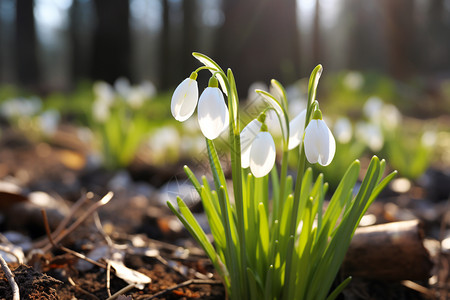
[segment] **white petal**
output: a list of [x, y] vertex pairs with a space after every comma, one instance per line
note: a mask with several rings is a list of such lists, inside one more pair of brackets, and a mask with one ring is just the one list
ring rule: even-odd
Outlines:
[[330, 164], [334, 156], [336, 147], [334, 138], [331, 132], [323, 120], [319, 120], [313, 119], [308, 125], [305, 131], [304, 145], [306, 157], [311, 164], [318, 163], [324, 166]]
[[251, 145], [260, 131], [262, 124], [261, 122], [256, 119], [251, 120], [247, 125], [242, 131], [240, 135], [241, 151], [241, 164], [243, 168], [248, 168], [250, 163], [250, 151]]
[[241, 149], [241, 167], [244, 168], [248, 168], [250, 165], [250, 159], [251, 145], [244, 150], [242, 151]]
[[290, 129], [289, 140], [288, 149], [290, 150], [295, 148], [296, 147], [301, 143], [303, 136], [305, 125], [306, 113], [306, 109], [305, 109], [292, 120], [289, 124], [289, 131]]
[[198, 107], [198, 119], [201, 131], [205, 137], [211, 140], [216, 138], [228, 127], [229, 123], [229, 116], [228, 111], [223, 95], [219, 89], [212, 87], [207, 87], [201, 95], [199, 100]]
[[198, 88], [197, 81], [189, 78], [186, 78], [183, 82], [178, 85], [173, 94], [171, 102], [171, 110], [173, 117], [177, 120], [181, 122], [187, 120], [194, 112], [197, 105], [198, 97]]
[[246, 149], [249, 148], [252, 143], [261, 129], [262, 123], [256, 119], [253, 119], [252, 121], [248, 123], [244, 129], [242, 131], [240, 135], [241, 150], [242, 152]]
[[326, 166], [330, 164], [332, 161], [334, 157], [336, 149], [336, 143], [333, 135], [331, 131], [328, 127], [326, 127], [328, 132], [328, 143], [327, 141], [328, 147], [327, 156], [321, 155], [319, 157], [319, 164], [323, 165], [321, 166]]
[[252, 144], [250, 151], [250, 167], [251, 171], [255, 177], [262, 177], [268, 174], [274, 166], [275, 160], [276, 155], [275, 144], [271, 135], [267, 132], [260, 132]]

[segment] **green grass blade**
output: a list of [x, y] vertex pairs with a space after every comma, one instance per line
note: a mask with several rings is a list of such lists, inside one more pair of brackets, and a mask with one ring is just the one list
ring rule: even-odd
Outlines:
[[352, 277], [349, 277], [343, 281], [326, 299], [327, 300], [334, 300], [347, 286], [351, 281]]

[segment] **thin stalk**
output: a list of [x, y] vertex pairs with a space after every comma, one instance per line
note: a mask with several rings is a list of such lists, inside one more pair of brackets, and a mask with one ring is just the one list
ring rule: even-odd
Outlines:
[[274, 212], [275, 219], [279, 219], [281, 217], [279, 214], [279, 208], [284, 206], [283, 205], [286, 197], [286, 183], [288, 164], [288, 151], [286, 147], [283, 152], [281, 168], [280, 175], [280, 187], [279, 202], [277, 205], [277, 210], [278, 211]]
[[[240, 259], [241, 265], [240, 274], [246, 274], [247, 267], [246, 254], [245, 222], [242, 180], [241, 163], [241, 149], [240, 140], [238, 95], [233, 75], [229, 68], [227, 76], [228, 82], [227, 88], [229, 88], [229, 96], [231, 101], [229, 101], [230, 119], [230, 143], [232, 147], [231, 152], [232, 175], [234, 196], [235, 200], [239, 241], [240, 247]], [[242, 290], [244, 299], [246, 299], [248, 295], [246, 280], [248, 279], [245, 275], [241, 277], [243, 289]]]

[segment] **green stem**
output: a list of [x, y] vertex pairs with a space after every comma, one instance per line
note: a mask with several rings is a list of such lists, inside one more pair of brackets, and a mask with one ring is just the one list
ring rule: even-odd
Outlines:
[[280, 213], [279, 208], [283, 207], [286, 195], [286, 183], [288, 164], [288, 153], [287, 146], [283, 152], [281, 168], [280, 179], [280, 192], [277, 207], [278, 212], [274, 212], [274, 217], [279, 220], [281, 216]]

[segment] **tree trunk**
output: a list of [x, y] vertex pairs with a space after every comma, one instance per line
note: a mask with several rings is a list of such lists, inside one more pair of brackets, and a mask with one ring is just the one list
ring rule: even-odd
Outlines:
[[130, 13], [128, 0], [95, 0], [95, 4], [97, 20], [97, 25], [95, 29], [94, 35], [92, 63], [92, 78], [104, 80], [111, 83], [119, 77], [123, 76], [129, 78], [131, 74], [130, 59], [130, 34], [129, 17]]
[[160, 53], [159, 55], [160, 59], [159, 66], [159, 70], [160, 80], [159, 85], [161, 89], [165, 89], [169, 88], [170, 84], [170, 31], [169, 8], [169, 0], [162, 0], [163, 8], [162, 13], [162, 17], [163, 21], [162, 28], [160, 35]]
[[266, 0], [226, 0], [224, 4], [225, 23], [219, 31], [216, 58], [219, 64], [225, 68], [231, 67], [234, 73], [240, 93], [246, 95], [249, 85], [256, 81], [263, 81], [268, 83], [270, 79], [275, 78], [284, 84], [288, 84], [299, 78], [299, 55], [298, 34], [296, 18], [296, 0], [288, 0], [270, 1]]
[[390, 73], [395, 77], [401, 79], [405, 79], [411, 76], [417, 71], [418, 63], [413, 55], [414, 51], [413, 47], [414, 35], [413, 8], [413, 1], [407, 0], [398, 0], [394, 1], [388, 0], [384, 0], [379, 2], [382, 7], [382, 11], [384, 17], [381, 21], [384, 26], [386, 38], [386, 43], [388, 46], [388, 60]]
[[15, 62], [16, 66], [18, 83], [26, 87], [34, 87], [38, 84], [39, 68], [38, 69], [36, 38], [34, 15], [33, 11], [34, 7], [34, 1], [30, 0], [16, 0], [16, 16], [15, 47]]
[[198, 51], [197, 46], [197, 34], [198, 30], [196, 22], [197, 2], [196, 0], [184, 0], [183, 3], [183, 35], [182, 37], [183, 41], [183, 53], [181, 54], [182, 58], [182, 73], [186, 78], [199, 63], [192, 57], [192, 52]]
[[396, 222], [359, 228], [356, 231], [346, 255], [345, 259], [341, 268], [341, 272], [346, 276], [350, 276], [387, 281], [416, 280], [424, 280], [428, 279], [433, 265], [428, 252], [425, 248], [423, 242], [424, 235], [422, 226], [418, 220], [412, 220], [410, 221]]

